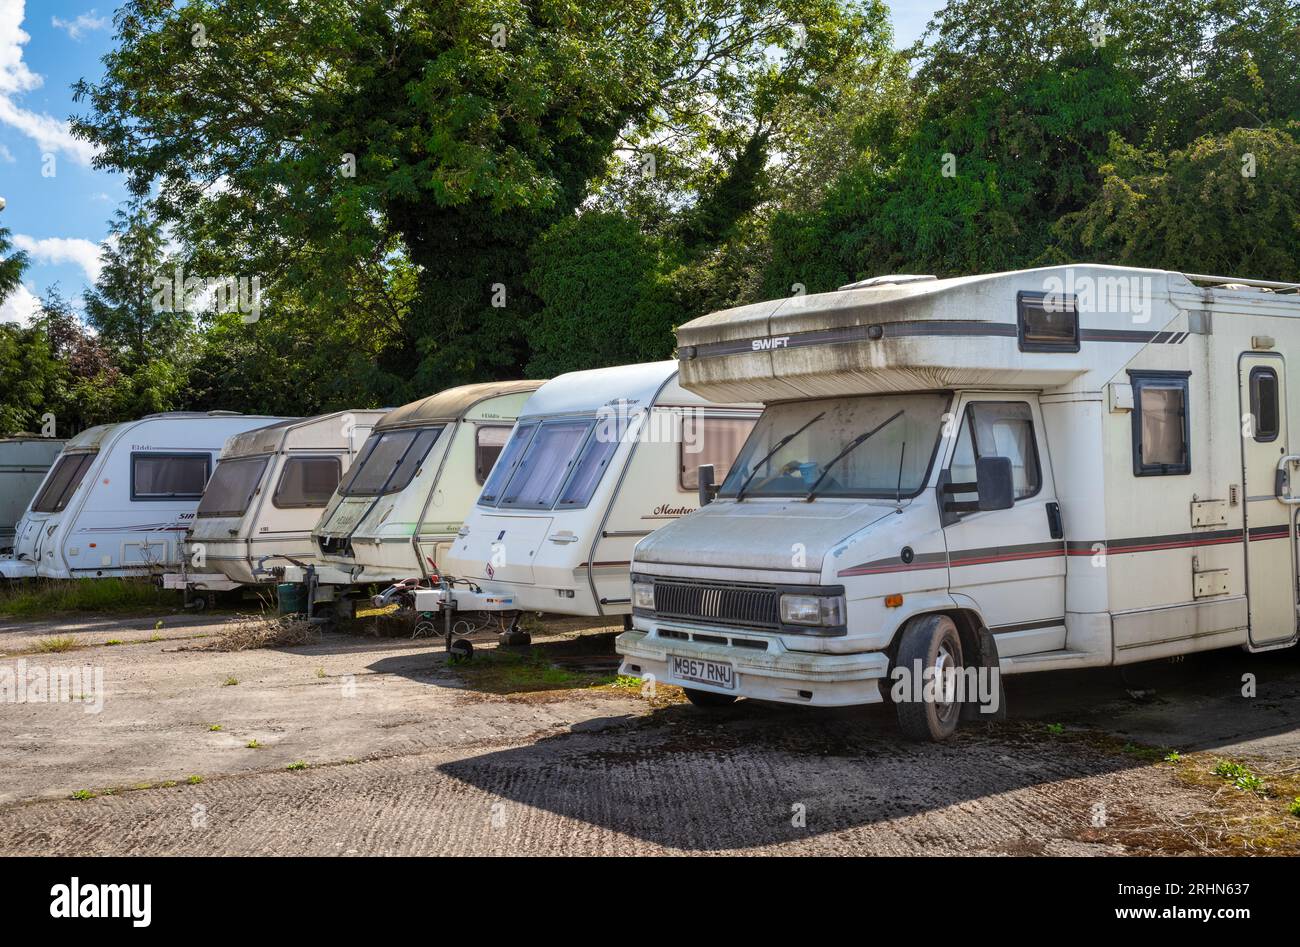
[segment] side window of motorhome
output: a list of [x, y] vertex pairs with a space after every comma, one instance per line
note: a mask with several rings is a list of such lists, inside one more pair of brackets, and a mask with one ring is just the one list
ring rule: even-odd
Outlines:
[[1041, 468], [1038, 456], [1030, 406], [1024, 402], [974, 402], [969, 405], [959, 434], [950, 468], [952, 483], [973, 483], [976, 479], [976, 462], [980, 457], [997, 456], [1008, 458], [1012, 463], [1014, 495], [1015, 500], [1026, 499], [1038, 493], [1041, 487]]
[[476, 481], [480, 486], [485, 483], [497, 460], [510, 437], [511, 427], [500, 425], [479, 425], [475, 432], [475, 471]]
[[578, 453], [595, 422], [588, 420], [545, 421], [527, 447], [503, 494], [500, 506], [540, 509], [549, 509], [554, 505], [561, 487], [575, 463]]
[[219, 462], [197, 509], [197, 517], [216, 517], [239, 516], [245, 512], [260, 481], [268, 461], [267, 456], [223, 460]]
[[1250, 412], [1254, 422], [1253, 439], [1258, 442], [1270, 442], [1277, 439], [1280, 429], [1279, 392], [1278, 377], [1274, 369], [1262, 366], [1253, 368], [1250, 375]]
[[682, 435], [679, 445], [679, 484], [683, 490], [693, 491], [698, 489], [698, 467], [713, 464], [715, 483], [722, 483], [730, 471], [733, 462], [758, 419], [704, 417], [697, 413], [683, 418]]
[[1190, 437], [1188, 409], [1188, 374], [1179, 372], [1129, 372], [1134, 394], [1134, 408], [1132, 414], [1133, 462], [1135, 477], [1190, 474]]
[[96, 455], [92, 453], [63, 454], [59, 459], [40, 494], [33, 503], [32, 508], [34, 512], [47, 513], [61, 512], [66, 506], [79, 483]]
[[314, 457], [290, 457], [285, 463], [272, 502], [278, 508], [301, 508], [324, 507], [337, 487], [341, 476], [342, 466], [339, 458], [330, 456]]
[[537, 422], [519, 423], [502, 453], [494, 465], [478, 501], [478, 505], [495, 506], [499, 503], [502, 492], [510, 480], [520, 461], [526, 448], [538, 426]]
[[210, 473], [211, 457], [209, 453], [131, 453], [131, 499], [135, 501], [183, 499], [198, 499], [202, 497]]
[[399, 491], [407, 485], [442, 431], [442, 425], [431, 428], [398, 430], [372, 434], [338, 491], [345, 495], [375, 496]]
[[1019, 349], [1025, 352], [1080, 352], [1080, 337], [1076, 297], [1071, 295], [1037, 292], [1020, 292], [1017, 297]]

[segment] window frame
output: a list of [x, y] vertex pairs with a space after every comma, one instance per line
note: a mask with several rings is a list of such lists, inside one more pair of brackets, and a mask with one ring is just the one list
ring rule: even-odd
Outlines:
[[[324, 454], [295, 454], [286, 456], [285, 460], [281, 467], [271, 498], [272, 505], [277, 509], [322, 509], [327, 506], [342, 480], [344, 472], [341, 459], [338, 455]], [[280, 503], [280, 496], [290, 464], [299, 461], [326, 461], [333, 460], [338, 471], [338, 476], [333, 490], [323, 503]]]
[[[1029, 439], [1033, 454], [1035, 487], [1034, 491], [1021, 497], [1014, 497], [1013, 505], [1033, 499], [1041, 494], [1043, 489], [1043, 476], [1041, 458], [1038, 443], [1038, 432], [1032, 402], [1021, 399], [978, 399], [968, 401], [963, 412], [963, 419], [953, 443], [953, 451], [948, 460], [946, 469], [950, 474], [958, 450], [963, 431], [969, 430], [973, 458], [977, 463], [981, 456], [976, 436], [974, 422], [974, 412], [976, 407], [982, 405], [1023, 405], [1028, 409]], [[969, 513], [959, 514], [959, 516], [972, 515]], [[982, 455], [986, 456], [1002, 456], [1000, 455]]]
[[[1131, 442], [1133, 471], [1134, 477], [1190, 475], [1191, 471], [1190, 402], [1190, 371], [1150, 370], [1129, 370], [1128, 374], [1133, 395], [1133, 403], [1131, 423]], [[1182, 422], [1184, 461], [1179, 465], [1145, 463], [1142, 454], [1142, 388], [1149, 386], [1159, 388], [1176, 388], [1182, 392], [1183, 401]]]
[[[1021, 352], [1078, 353], [1081, 349], [1081, 335], [1077, 297], [1073, 294], [1051, 294], [1044, 292], [1018, 291], [1016, 300], [1017, 310], [1017, 329], [1018, 347]], [[1046, 312], [1043, 303], [1049, 295], [1059, 296], [1064, 300], [1065, 312], [1072, 316], [1073, 335], [1071, 341], [1053, 342], [1032, 341], [1027, 338], [1027, 317], [1032, 311]]]
[[202, 457], [205, 465], [204, 482], [204, 490], [211, 477], [213, 468], [211, 452], [199, 451], [132, 451], [129, 456], [130, 468], [130, 502], [170, 502], [194, 500], [202, 500], [203, 488], [196, 494], [142, 495], [137, 491], [136, 476], [137, 472], [136, 465], [137, 460], [142, 458], [187, 460]]
[[[1281, 421], [1281, 389], [1280, 378], [1275, 368], [1264, 365], [1255, 365], [1251, 369], [1248, 379], [1248, 387], [1251, 416], [1253, 420], [1252, 439], [1258, 443], [1270, 443], [1276, 441], [1280, 435]], [[1262, 436], [1259, 407], [1260, 403], [1259, 390], [1256, 383], [1257, 377], [1269, 376], [1273, 383], [1273, 396], [1272, 401], [1275, 426], [1269, 436]]]

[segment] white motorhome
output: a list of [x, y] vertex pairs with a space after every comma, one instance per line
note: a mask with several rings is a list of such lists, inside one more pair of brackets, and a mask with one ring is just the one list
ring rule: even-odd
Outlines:
[[[678, 385], [676, 362], [666, 361], [567, 373], [547, 382], [528, 400], [503, 451], [443, 563], [443, 576], [455, 578], [454, 607], [462, 611], [536, 611], [591, 616], [626, 616], [630, 610], [629, 569], [632, 548], [639, 539], [696, 508], [698, 467], [705, 464], [725, 472], [758, 417], [757, 405], [714, 405]], [[415, 607], [422, 612], [440, 608], [446, 589], [416, 592]]]
[[374, 426], [357, 459], [326, 506], [312, 534], [323, 562], [351, 577], [353, 583], [422, 580], [435, 573], [507, 439], [523, 404], [543, 383], [539, 381], [511, 381], [474, 384], [452, 388], [387, 412]]
[[16, 523], [27, 508], [36, 491], [65, 444], [63, 439], [33, 436], [0, 437], [0, 551], [11, 551], [13, 544]]
[[205, 603], [204, 592], [278, 582], [288, 570], [312, 569], [317, 584], [342, 586], [351, 580], [342, 571], [321, 564], [311, 532], [347, 469], [385, 410], [352, 410], [283, 421], [234, 435], [227, 440], [186, 537], [185, 571], [165, 577], [193, 592], [193, 603]]
[[220, 412], [175, 412], [151, 415], [129, 422], [93, 427], [69, 439], [17, 526], [12, 556], [0, 558], [0, 575], [13, 579], [36, 577], [60, 579], [111, 576], [161, 574], [178, 565], [183, 535], [191, 523], [218, 453], [228, 436], [281, 419]]
[[943, 739], [973, 705], [945, 683], [927, 700], [905, 699], [909, 672], [951, 683], [958, 668], [1012, 673], [1123, 664], [1231, 646], [1260, 651], [1291, 646], [1297, 639], [1296, 514], [1300, 501], [1288, 424], [1300, 406], [1288, 388], [1287, 360], [1300, 355], [1300, 285], [1105, 266], [1079, 265], [951, 279], [881, 277], [834, 292], [745, 306], [696, 319], [677, 330], [683, 387], [712, 400], [756, 399], [768, 406], [712, 504], [641, 541], [633, 559], [634, 628], [618, 638], [623, 673], [683, 686], [694, 703], [711, 707], [745, 697], [805, 705], [856, 705], [894, 699], [903, 731], [917, 739]]

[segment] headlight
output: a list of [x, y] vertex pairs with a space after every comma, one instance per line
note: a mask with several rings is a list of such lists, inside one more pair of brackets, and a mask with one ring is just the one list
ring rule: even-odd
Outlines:
[[836, 626], [844, 624], [844, 600], [842, 596], [829, 597], [825, 596], [794, 594], [781, 595], [780, 603], [781, 619], [785, 623], [815, 626]]
[[632, 585], [632, 603], [634, 608], [654, 611], [655, 606], [654, 595], [654, 587], [652, 583], [637, 582]]

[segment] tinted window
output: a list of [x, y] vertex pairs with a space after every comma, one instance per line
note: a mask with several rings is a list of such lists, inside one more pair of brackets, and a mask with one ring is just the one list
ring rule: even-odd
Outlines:
[[714, 465], [714, 483], [722, 483], [728, 475], [733, 461], [756, 423], [756, 418], [744, 419], [706, 417], [697, 413], [684, 418], [679, 453], [679, 484], [685, 490], [698, 490], [698, 468], [703, 465]]
[[261, 480], [268, 458], [264, 456], [219, 461], [211, 480], [208, 484], [196, 514], [201, 517], [240, 516], [246, 511]]
[[202, 497], [210, 469], [211, 457], [208, 453], [170, 454], [132, 453], [131, 494], [133, 500], [198, 499]]
[[65, 508], [76, 488], [96, 455], [92, 453], [63, 454], [52, 470], [41, 492], [31, 506], [34, 512], [49, 513], [60, 512]]
[[1130, 374], [1134, 390], [1133, 433], [1134, 470], [1135, 476], [1153, 476], [1185, 474], [1190, 473], [1188, 399], [1188, 381], [1185, 375]]
[[273, 499], [274, 506], [280, 508], [324, 507], [334, 492], [341, 477], [341, 461], [336, 457], [291, 457], [285, 462]]
[[552, 421], [543, 423], [529, 444], [506, 488], [500, 505], [533, 508], [551, 508], [556, 501], [561, 485], [574, 465], [580, 448], [593, 424], [590, 420], [575, 421]]
[[499, 502], [500, 495], [517, 467], [530, 440], [538, 426], [537, 422], [517, 424], [513, 433], [494, 465], [478, 501], [479, 505], [494, 506]]
[[1279, 392], [1277, 373], [1272, 368], [1257, 367], [1252, 369], [1250, 377], [1250, 404], [1251, 414], [1254, 419], [1254, 440], [1261, 442], [1275, 441], [1280, 431]]
[[475, 438], [475, 476], [478, 484], [484, 484], [509, 438], [511, 430], [510, 426], [493, 425], [476, 427]]
[[1078, 316], [1075, 296], [1057, 293], [1040, 293], [1020, 292], [1017, 297], [1019, 346], [1021, 351], [1060, 352], [1076, 352], [1080, 350]]
[[372, 496], [397, 491], [405, 487], [441, 431], [441, 427], [422, 429], [412, 429], [374, 433], [370, 436], [339, 490], [344, 495]]

